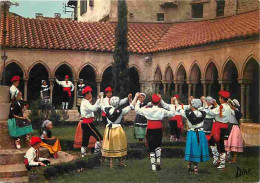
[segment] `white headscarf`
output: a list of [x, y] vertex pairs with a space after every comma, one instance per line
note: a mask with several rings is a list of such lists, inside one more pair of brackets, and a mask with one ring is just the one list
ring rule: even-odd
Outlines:
[[49, 120], [45, 120], [44, 122], [43, 120], [42, 127], [42, 128], [46, 128], [47, 125], [51, 123], [53, 123]]
[[233, 105], [237, 106], [235, 107], [240, 107], [240, 104], [237, 99], [233, 99], [232, 101]]
[[207, 102], [211, 104], [213, 104], [214, 99], [210, 96], [207, 96], [206, 98], [206, 102]]
[[200, 106], [201, 107], [202, 104], [200, 99], [192, 99], [191, 102], [192, 107], [196, 108], [197, 110]]
[[42, 80], [41, 82], [43, 86], [44, 81], [45, 81], [47, 80]]
[[144, 98], [146, 98], [146, 94], [144, 93], [140, 93], [140, 95], [144, 96]]
[[115, 96], [113, 96], [112, 98], [111, 96], [110, 102], [111, 106], [116, 107], [118, 106], [120, 102], [120, 98]]

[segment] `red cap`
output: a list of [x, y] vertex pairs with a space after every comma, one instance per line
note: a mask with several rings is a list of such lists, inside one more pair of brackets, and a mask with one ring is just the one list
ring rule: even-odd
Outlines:
[[173, 96], [177, 99], [179, 99], [179, 96], [180, 95], [176, 94]]
[[111, 91], [112, 93], [112, 88], [111, 87], [107, 87], [105, 90], [105, 92], [107, 92]]
[[224, 98], [229, 98], [230, 97], [230, 93], [229, 92], [224, 90], [220, 90], [219, 92], [219, 96], [223, 97]]
[[11, 80], [11, 82], [18, 81], [20, 81], [20, 76], [14, 76]]
[[161, 99], [157, 94], [153, 94], [152, 97], [152, 102], [155, 103], [159, 103], [160, 99]]
[[32, 146], [38, 144], [36, 143], [41, 143], [41, 139], [38, 137], [34, 136], [31, 138], [30, 145]]
[[69, 79], [69, 75], [66, 75], [65, 78]]
[[82, 92], [83, 95], [87, 93], [87, 92], [91, 92], [92, 90], [93, 89], [89, 86], [86, 86]]

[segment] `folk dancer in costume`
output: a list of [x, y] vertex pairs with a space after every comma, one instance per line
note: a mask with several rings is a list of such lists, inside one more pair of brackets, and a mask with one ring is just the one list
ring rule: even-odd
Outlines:
[[237, 99], [233, 99], [235, 100], [229, 100], [231, 101], [227, 103], [229, 103], [232, 110], [231, 112], [230, 121], [228, 129], [228, 133], [229, 135], [228, 140], [225, 140], [225, 149], [227, 152], [228, 156], [231, 156], [231, 152], [233, 152], [233, 157], [230, 163], [236, 163], [237, 155], [238, 152], [243, 152], [243, 139], [239, 126], [239, 120], [241, 119], [242, 115], [242, 114], [239, 110], [240, 105]]
[[[111, 106], [110, 104], [110, 100], [112, 96], [112, 91], [114, 90], [110, 87], [107, 87], [105, 90], [106, 97], [103, 99], [103, 103], [102, 104], [103, 108], [105, 108]], [[120, 104], [118, 105], [122, 105], [127, 103], [128, 101], [128, 99], [132, 98], [132, 95], [130, 94], [129, 93], [128, 98], [123, 98], [125, 99], [120, 100]], [[103, 110], [102, 115], [102, 120], [104, 125], [108, 124], [107, 123], [106, 113]]]
[[84, 97], [82, 93], [82, 92], [85, 87], [84, 80], [83, 79], [79, 79], [79, 83], [77, 89], [78, 90], [77, 93], [77, 107], [80, 115], [80, 109], [81, 101], [82, 101]]
[[185, 154], [185, 161], [189, 161], [188, 168], [189, 172], [191, 173], [198, 174], [199, 169], [198, 167], [198, 163], [200, 162], [204, 162], [209, 160], [208, 143], [203, 129], [203, 125], [206, 114], [204, 111], [199, 111], [198, 108], [200, 108], [202, 103], [200, 99], [190, 99], [191, 110], [184, 110], [180, 108], [179, 109], [178, 111], [187, 119], [188, 130], [186, 143]]
[[[147, 131], [146, 138], [147, 138], [150, 155], [150, 159], [152, 166], [152, 171], [161, 170], [161, 145], [162, 141], [163, 131], [162, 121], [164, 117], [171, 117], [175, 115], [175, 111], [168, 111], [162, 108], [157, 107], [160, 103], [161, 98], [158, 95], [154, 94], [152, 96], [152, 106], [150, 107], [144, 108], [140, 108], [140, 101], [136, 102], [135, 110], [137, 114], [145, 116], [148, 121], [147, 122]], [[135, 95], [139, 95], [138, 93]]]
[[[134, 101], [128, 106], [124, 107], [121, 105], [120, 107], [120, 98], [118, 97], [113, 96], [110, 101], [111, 106], [105, 107], [104, 109], [102, 105], [101, 106], [102, 110], [105, 111], [108, 123], [106, 126], [104, 134], [104, 138], [102, 146], [102, 156], [110, 158], [110, 168], [114, 168], [113, 162], [113, 158], [119, 158], [119, 166], [121, 167], [125, 167], [124, 158], [127, 154], [127, 141], [125, 133], [120, 123], [121, 123], [123, 116], [128, 113], [131, 109], [134, 110]], [[103, 98], [102, 96], [101, 99], [101, 104], [102, 104]], [[136, 95], [137, 99], [138, 95]]]
[[31, 147], [26, 153], [24, 157], [25, 157], [24, 164], [25, 162], [25, 166], [29, 172], [29, 169], [30, 171], [32, 167], [36, 167], [45, 166], [50, 164], [50, 160], [46, 158], [41, 158], [39, 154], [40, 151], [39, 151], [41, 140], [39, 137], [34, 137], [34, 135], [31, 139], [30, 143]]
[[11, 107], [8, 122], [8, 128], [9, 134], [10, 136], [15, 138], [16, 139], [15, 142], [16, 148], [19, 149], [21, 148], [20, 141], [20, 137], [25, 136], [26, 141], [28, 141], [29, 143], [30, 137], [30, 133], [34, 132], [33, 131], [32, 126], [30, 120], [23, 116], [23, 109], [27, 106], [26, 104], [22, 99], [22, 93], [20, 92], [19, 91], [16, 97], [17, 98], [12, 99]]
[[220, 155], [219, 157], [215, 156], [213, 156], [214, 160], [213, 161], [213, 166], [217, 166], [218, 165], [218, 161], [220, 158], [220, 164], [217, 168], [221, 170], [225, 168], [225, 163], [226, 155], [224, 141], [226, 137], [225, 137], [227, 133], [230, 120], [231, 113], [231, 109], [228, 103], [227, 103], [229, 96], [230, 98], [230, 93], [227, 91], [223, 90], [219, 91], [219, 101], [221, 105], [213, 109], [208, 108], [207, 103], [205, 99], [205, 97], [202, 97], [203, 102], [206, 108], [205, 109], [206, 114], [210, 115], [215, 116], [215, 122], [213, 122], [211, 137], [213, 137], [216, 144], [217, 144], [217, 148], [216, 145], [212, 148], [211, 147], [213, 155], [218, 153], [214, 151], [218, 151]]
[[[136, 117], [134, 123], [134, 137], [135, 139], [139, 139], [139, 142], [143, 142], [143, 139], [145, 139], [145, 137], [147, 126], [147, 121], [145, 117], [138, 114], [136, 114]], [[143, 93], [140, 93], [139, 98], [140, 104], [140, 108], [144, 107], [147, 105], [144, 102], [144, 101], [146, 97], [147, 96]]]
[[41, 98], [41, 102], [42, 110], [46, 111], [45, 112], [45, 119], [48, 119], [49, 115], [48, 113], [49, 109], [50, 101], [50, 88], [47, 84], [46, 80], [42, 80], [41, 91], [40, 90]]
[[62, 102], [62, 109], [63, 109], [65, 113], [64, 115], [66, 115], [68, 119], [67, 113], [69, 102], [72, 96], [72, 91], [74, 91], [74, 86], [72, 82], [70, 80], [69, 82], [69, 77], [67, 74], [65, 77], [65, 81], [59, 81], [56, 77], [56, 80], [57, 84], [61, 85], [63, 87]]
[[41, 132], [41, 136], [40, 136], [42, 143], [41, 141], [40, 146], [48, 149], [52, 157], [57, 158], [58, 158], [58, 151], [61, 151], [61, 148], [59, 139], [55, 138], [55, 136], [52, 136], [52, 134], [51, 130], [53, 127], [53, 125], [51, 121], [47, 120], [45, 120], [42, 125]]
[[20, 76], [14, 76], [11, 80], [12, 86], [10, 88], [10, 98], [11, 100], [16, 98], [19, 92], [18, 85], [19, 87], [20, 79], [21, 79]]
[[93, 123], [94, 119], [94, 112], [96, 112], [100, 107], [100, 99], [97, 99], [96, 103], [93, 105], [91, 104], [92, 96], [92, 89], [90, 86], [86, 86], [82, 92], [83, 96], [84, 94], [84, 99], [82, 100], [80, 109], [81, 113], [81, 117], [83, 118], [81, 126], [83, 131], [82, 142], [81, 153], [83, 158], [86, 154], [88, 145], [90, 137], [91, 136], [93, 136], [97, 141], [95, 144], [95, 154], [99, 154], [101, 149], [101, 146], [103, 138], [102, 136], [96, 128]]

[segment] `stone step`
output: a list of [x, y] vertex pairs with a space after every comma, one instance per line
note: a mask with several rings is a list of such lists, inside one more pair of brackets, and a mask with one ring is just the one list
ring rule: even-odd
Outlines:
[[11, 165], [1, 165], [0, 168], [0, 178], [12, 178], [19, 177], [28, 176], [28, 172], [27, 169], [26, 169], [24, 164], [13, 164]]
[[[20, 150], [16, 149], [12, 149], [0, 150], [0, 165], [5, 165], [16, 164], [23, 163], [24, 162], [24, 158], [25, 154], [29, 148], [21, 148]], [[43, 157], [47, 158], [49, 157], [49, 153], [48, 149], [44, 148], [40, 148], [40, 156]]]
[[8, 183], [28, 183], [29, 182], [28, 177], [29, 176], [24, 176], [22, 177], [5, 178], [0, 178], [0, 182], [3, 183], [1, 182]]

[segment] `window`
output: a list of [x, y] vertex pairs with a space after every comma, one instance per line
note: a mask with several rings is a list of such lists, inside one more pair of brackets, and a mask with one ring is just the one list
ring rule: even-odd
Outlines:
[[192, 7], [192, 18], [203, 18], [203, 3], [199, 3], [197, 4], [193, 4]]
[[80, 15], [81, 15], [87, 12], [87, 0], [81, 0], [80, 3]]
[[157, 21], [164, 21], [164, 13], [157, 13]]
[[216, 16], [219, 17], [220, 16], [224, 16], [225, 1], [226, 0], [218, 0], [216, 1], [217, 3]]

